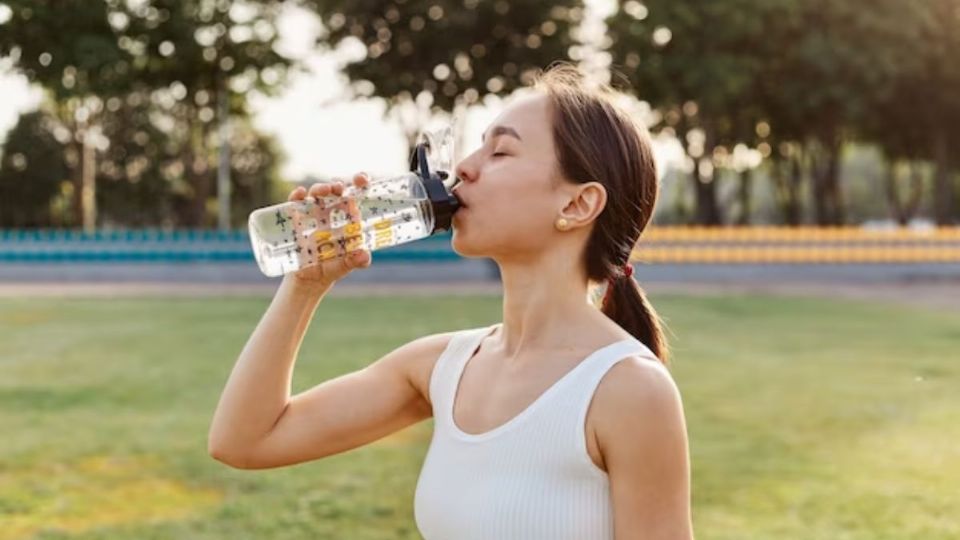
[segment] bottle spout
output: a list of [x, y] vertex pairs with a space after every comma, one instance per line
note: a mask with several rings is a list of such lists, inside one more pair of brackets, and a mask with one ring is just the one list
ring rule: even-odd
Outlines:
[[461, 207], [461, 203], [451, 187], [456, 181], [456, 177], [451, 175], [445, 170], [439, 170], [431, 171], [427, 153], [427, 145], [419, 144], [411, 162], [411, 167], [421, 178], [432, 208], [435, 219], [432, 234], [450, 229], [454, 213]]

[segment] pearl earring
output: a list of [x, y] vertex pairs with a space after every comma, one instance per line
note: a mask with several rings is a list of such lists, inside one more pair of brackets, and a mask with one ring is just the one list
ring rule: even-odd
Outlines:
[[557, 229], [564, 230], [568, 227], [568, 221], [564, 218], [559, 218], [556, 222]]

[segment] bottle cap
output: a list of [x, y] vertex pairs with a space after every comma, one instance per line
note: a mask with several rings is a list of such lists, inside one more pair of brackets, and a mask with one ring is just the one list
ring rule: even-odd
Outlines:
[[428, 196], [434, 215], [434, 227], [430, 235], [450, 229], [454, 213], [461, 207], [459, 199], [447, 187], [444, 181], [450, 177], [449, 172], [441, 170], [431, 172], [428, 158], [429, 142], [418, 144], [411, 159], [411, 170], [417, 173], [420, 177]]

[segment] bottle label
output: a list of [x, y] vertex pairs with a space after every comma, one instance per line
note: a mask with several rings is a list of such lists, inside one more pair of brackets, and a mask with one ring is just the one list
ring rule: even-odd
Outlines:
[[343, 227], [344, 235], [344, 245], [347, 252], [358, 250], [363, 247], [362, 224], [360, 223], [349, 223]]
[[313, 236], [313, 238], [317, 247], [318, 260], [328, 260], [334, 258], [337, 254], [336, 245], [331, 232], [326, 230], [322, 231], [316, 231]]
[[374, 223], [374, 244], [376, 248], [394, 245], [394, 237], [393, 224], [391, 218], [384, 218]]

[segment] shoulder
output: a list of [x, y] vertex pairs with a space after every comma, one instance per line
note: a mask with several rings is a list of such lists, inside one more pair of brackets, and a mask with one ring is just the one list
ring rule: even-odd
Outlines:
[[601, 404], [597, 421], [597, 435], [599, 450], [609, 478], [614, 511], [616, 537], [633, 537], [636, 531], [645, 531], [650, 538], [693, 539], [690, 506], [690, 469], [687, 436], [680, 394], [668, 370], [656, 359], [645, 357], [631, 357], [620, 361], [609, 370], [597, 390]]
[[424, 336], [414, 339], [394, 350], [390, 355], [394, 369], [399, 370], [408, 381], [420, 394], [426, 403], [431, 403], [429, 393], [430, 380], [435, 366], [440, 357], [444, 353], [454, 340], [476, 329], [461, 330], [437, 333]]
[[679, 389], [668, 369], [658, 360], [651, 357], [635, 355], [624, 358], [612, 366], [604, 376], [596, 389], [593, 406], [597, 438], [601, 448], [610, 448], [619, 444], [631, 445], [631, 439], [640, 441], [658, 431], [675, 431], [683, 428], [682, 400]]
[[624, 357], [613, 365], [602, 378], [597, 389], [598, 396], [617, 401], [627, 400], [632, 402], [649, 400], [658, 401], [671, 398], [679, 395], [679, 390], [669, 370], [660, 360], [651, 356], [641, 355], [631, 355]]

